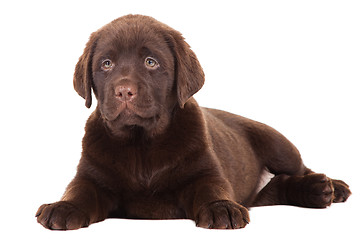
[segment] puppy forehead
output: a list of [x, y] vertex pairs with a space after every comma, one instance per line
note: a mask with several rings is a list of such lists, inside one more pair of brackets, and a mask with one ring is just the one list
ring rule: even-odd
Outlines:
[[126, 52], [133, 50], [139, 50], [144, 48], [152, 50], [157, 50], [163, 52], [171, 52], [168, 48], [167, 44], [160, 30], [143, 23], [129, 23], [119, 21], [121, 22], [111, 23], [103, 28], [100, 33], [100, 37], [97, 44], [97, 49], [99, 49], [101, 53], [109, 52], [113, 53]]

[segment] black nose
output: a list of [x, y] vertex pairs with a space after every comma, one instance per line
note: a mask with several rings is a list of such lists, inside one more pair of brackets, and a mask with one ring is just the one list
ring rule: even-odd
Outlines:
[[120, 100], [121, 101], [126, 102], [124, 101], [129, 101], [133, 100], [136, 96], [137, 95], [137, 91], [136, 86], [135, 86], [132, 84], [124, 84], [115, 87], [115, 94], [116, 98]]

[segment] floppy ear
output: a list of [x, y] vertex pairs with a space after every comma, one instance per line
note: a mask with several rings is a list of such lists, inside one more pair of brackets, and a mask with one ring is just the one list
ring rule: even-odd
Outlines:
[[204, 73], [200, 64], [194, 52], [190, 48], [190, 47], [185, 41], [181, 34], [177, 31], [173, 30], [167, 40], [173, 52], [175, 59], [175, 72], [176, 84], [178, 100], [180, 107], [183, 108], [188, 99], [192, 97], [196, 92], [200, 90], [204, 83], [205, 79]]
[[92, 103], [92, 97], [91, 93], [93, 77], [92, 76], [92, 63], [93, 53], [96, 45], [97, 37], [97, 32], [91, 34], [89, 41], [87, 43], [83, 53], [80, 57], [76, 65], [74, 74], [73, 81], [74, 88], [79, 95], [85, 99], [85, 106], [89, 109]]

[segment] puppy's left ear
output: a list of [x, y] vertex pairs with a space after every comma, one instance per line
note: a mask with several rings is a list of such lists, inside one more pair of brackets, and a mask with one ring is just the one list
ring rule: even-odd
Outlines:
[[175, 59], [175, 73], [178, 102], [181, 108], [183, 108], [188, 99], [192, 97], [196, 92], [200, 90], [204, 83], [205, 79], [204, 73], [200, 64], [195, 54], [179, 32], [175, 30], [171, 30], [169, 35], [167, 37], [167, 41], [171, 48], [173, 52]]
[[83, 53], [80, 57], [76, 65], [74, 74], [73, 81], [74, 88], [79, 95], [85, 99], [85, 106], [90, 109], [92, 102], [92, 97], [91, 93], [93, 78], [92, 67], [92, 63], [93, 53], [96, 46], [97, 38], [97, 32], [91, 34], [89, 41], [87, 43]]

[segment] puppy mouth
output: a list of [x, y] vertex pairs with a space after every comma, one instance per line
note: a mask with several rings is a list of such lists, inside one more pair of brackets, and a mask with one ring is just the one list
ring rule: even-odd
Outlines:
[[118, 121], [123, 125], [141, 125], [142, 122], [150, 120], [156, 118], [156, 108], [154, 105], [146, 106], [138, 106], [134, 104], [128, 102], [124, 102], [115, 106], [111, 106], [105, 107], [103, 111], [102, 110], [102, 115], [105, 121], [111, 122]]
[[160, 104], [154, 104], [154, 102], [148, 105], [137, 105], [130, 103], [131, 104], [112, 105], [100, 104], [99, 107], [100, 113], [104, 124], [109, 131], [110, 134], [119, 137], [126, 137], [145, 136], [152, 137], [156, 135], [161, 134], [167, 127], [169, 123], [171, 117], [171, 113], [164, 107]]

